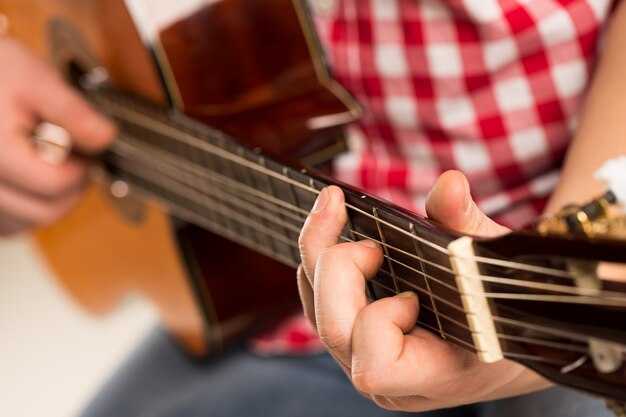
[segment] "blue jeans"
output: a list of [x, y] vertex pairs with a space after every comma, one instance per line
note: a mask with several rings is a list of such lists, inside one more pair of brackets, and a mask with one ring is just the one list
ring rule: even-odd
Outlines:
[[418, 415], [422, 417], [610, 417], [603, 402], [569, 390], [558, 388], [515, 398], [443, 410], [415, 414], [383, 410], [356, 392], [343, 373], [328, 355], [300, 357], [261, 357], [248, 353], [245, 349], [237, 348], [217, 358], [205, 361], [195, 361], [186, 356], [162, 330], [156, 330], [103, 389], [86, 410], [83, 417], [275, 417], [385, 417]]

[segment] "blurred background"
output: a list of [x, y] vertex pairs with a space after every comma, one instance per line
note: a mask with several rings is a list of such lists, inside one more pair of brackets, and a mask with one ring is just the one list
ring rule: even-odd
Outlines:
[[76, 417], [89, 400], [156, 323], [156, 315], [153, 309], [141, 299], [134, 297], [128, 298], [112, 313], [103, 317], [94, 317], [82, 311], [52, 278], [52, 273], [39, 255], [35, 246], [28, 236], [0, 240], [0, 416], [23, 417]]

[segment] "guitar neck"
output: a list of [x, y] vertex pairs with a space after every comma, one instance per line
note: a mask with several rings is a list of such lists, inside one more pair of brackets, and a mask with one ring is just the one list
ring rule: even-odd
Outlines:
[[369, 239], [379, 242], [383, 248], [385, 259], [383, 266], [375, 278], [368, 283], [368, 294], [375, 299], [411, 290], [418, 294], [421, 304], [420, 323], [443, 337], [474, 351], [474, 345], [449, 259], [446, 247], [455, 238], [428, 220], [306, 168], [293, 161], [285, 161], [242, 145], [225, 135], [182, 116], [173, 114], [115, 91], [102, 88], [87, 92], [94, 102], [117, 122], [120, 130], [119, 140], [105, 157], [106, 163], [114, 174], [138, 191], [158, 200], [178, 217], [242, 244], [293, 267], [300, 263], [297, 241], [302, 226], [318, 194], [324, 187], [333, 184], [343, 188], [349, 221], [340, 237], [343, 242]]
[[[418, 295], [420, 304], [419, 325], [489, 361], [504, 357], [516, 360], [558, 382], [623, 399], [623, 380], [594, 371], [592, 362], [575, 369], [570, 367], [588, 348], [588, 340], [595, 338], [613, 343], [626, 343], [623, 322], [623, 298], [619, 293], [591, 294], [577, 288], [576, 277], [567, 271], [561, 256], [584, 255], [583, 248], [569, 237], [541, 237], [527, 233], [512, 233], [500, 239], [469, 244], [469, 252], [458, 253], [453, 247], [462, 240], [440, 228], [436, 223], [353, 188], [336, 182], [319, 172], [240, 144], [227, 136], [189, 119], [112, 90], [96, 89], [87, 93], [98, 106], [117, 122], [121, 136], [105, 157], [105, 162], [114, 174], [139, 192], [159, 201], [174, 215], [294, 267], [300, 263], [297, 241], [304, 222], [320, 191], [331, 184], [344, 190], [348, 221], [340, 237], [341, 241], [374, 240], [383, 247], [384, 264], [366, 287], [370, 298], [377, 299], [412, 290]], [[557, 253], [536, 264], [515, 263], [507, 250], [493, 245], [513, 246], [514, 241], [524, 239], [524, 251], [529, 254], [535, 249], [549, 253], [564, 248], [565, 253]], [[608, 261], [623, 255], [623, 246], [612, 242], [597, 243]], [[458, 260], [469, 260], [477, 269], [459, 270]], [[617, 317], [598, 326], [595, 317], [606, 317], [609, 312]], [[566, 318], [584, 306], [584, 313], [572, 323]], [[589, 387], [588, 372], [593, 372], [595, 384]], [[474, 249], [479, 249], [478, 257], [472, 255]]]

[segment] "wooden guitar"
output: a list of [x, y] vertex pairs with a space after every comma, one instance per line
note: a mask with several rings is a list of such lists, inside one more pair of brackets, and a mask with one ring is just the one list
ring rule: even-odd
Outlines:
[[165, 324], [189, 351], [199, 355], [207, 353], [263, 318], [282, 312], [295, 302], [293, 269], [299, 262], [297, 240], [301, 226], [321, 188], [335, 183], [344, 189], [349, 221], [341, 237], [344, 242], [370, 238], [382, 244], [386, 262], [367, 288], [373, 300], [408, 290], [417, 292], [421, 305], [419, 325], [471, 351], [487, 362], [507, 358], [520, 362], [556, 382], [626, 402], [626, 285], [598, 278], [598, 262], [625, 263], [626, 242], [615, 235], [624, 229], [623, 216], [612, 217], [615, 196], [611, 192], [584, 206], [567, 209], [524, 230], [495, 239], [482, 240], [456, 236], [428, 220], [336, 181], [302, 161], [324, 161], [341, 146], [335, 139], [340, 127], [360, 112], [346, 92], [329, 77], [303, 0], [223, 1], [70, 1], [2, 0], [0, 10], [6, 15], [10, 31], [45, 55], [44, 38], [49, 42], [48, 56], [89, 99], [119, 125], [119, 139], [102, 159], [106, 172], [77, 209], [59, 225], [38, 233], [41, 248], [71, 293], [85, 306], [95, 312], [107, 310], [128, 289], [143, 292], [158, 306]]

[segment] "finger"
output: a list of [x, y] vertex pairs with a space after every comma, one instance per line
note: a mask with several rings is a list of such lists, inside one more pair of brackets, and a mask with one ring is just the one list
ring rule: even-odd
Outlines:
[[464, 234], [483, 236], [495, 236], [507, 233], [509, 229], [494, 222], [481, 211], [472, 199], [468, 181], [460, 171], [447, 171], [438, 178], [427, 197], [426, 208], [429, 217], [439, 222], [445, 227]]
[[55, 199], [41, 199], [24, 193], [11, 187], [0, 185], [0, 210], [2, 217], [17, 223], [38, 226], [50, 225], [57, 220], [76, 204], [80, 198], [81, 194], [79, 190], [64, 195]]
[[[114, 125], [103, 116], [92, 108], [90, 104], [68, 85], [51, 69], [45, 64], [34, 57], [28, 56], [33, 77], [39, 81], [36, 89], [26, 84], [20, 95], [22, 100], [19, 105], [23, 106], [35, 115], [38, 119], [58, 125], [67, 130], [72, 138], [74, 146], [85, 153], [94, 153], [103, 149], [111, 143], [115, 135], [116, 130]], [[29, 134], [29, 131], [23, 131], [22, 134]]]
[[[300, 265], [297, 272], [298, 282], [298, 288], [305, 316], [317, 331], [317, 326], [315, 320], [315, 316], [313, 294], [313, 290], [309, 281], [305, 274], [302, 265]], [[349, 378], [351, 374], [351, 371], [347, 364], [343, 363], [333, 352], [329, 352], [329, 353]]]
[[299, 294], [305, 317], [306, 317], [315, 329], [318, 329], [315, 321], [314, 304], [314, 297], [313, 290], [309, 281], [304, 272], [302, 265], [299, 265], [297, 272], [297, 281]]
[[8, 236], [22, 232], [31, 229], [32, 225], [29, 223], [21, 221], [17, 221], [16, 219], [10, 218], [5, 214], [0, 211], [0, 236]]
[[85, 180], [87, 168], [85, 160], [76, 156], [71, 156], [62, 164], [52, 164], [40, 158], [35, 148], [25, 136], [13, 136], [9, 134], [8, 137], [13, 139], [6, 140], [3, 144], [4, 149], [0, 154], [0, 177], [5, 182], [23, 190], [47, 198], [56, 198], [81, 187]]
[[456, 356], [456, 349], [441, 339], [422, 329], [415, 327], [419, 312], [418, 297], [410, 291], [396, 296], [379, 300], [365, 307], [358, 316], [354, 327], [352, 345], [352, 374], [353, 382], [358, 389], [373, 395], [402, 396], [408, 395], [427, 396], [434, 390], [438, 389], [437, 384], [447, 384], [446, 375], [461, 368], [466, 355]]
[[383, 257], [381, 248], [372, 241], [361, 241], [357, 243], [348, 243], [336, 245], [325, 251], [319, 256], [313, 288], [315, 297], [315, 319], [320, 337], [323, 343], [337, 356], [340, 361], [349, 366], [351, 362], [351, 337], [355, 319], [359, 313], [368, 303], [365, 291], [366, 279], [373, 277], [382, 264]]
[[336, 244], [347, 219], [343, 193], [337, 186], [329, 186], [321, 191], [304, 225], [299, 238], [299, 248], [305, 274], [311, 282], [315, 276], [315, 266], [320, 255], [324, 250]]
[[412, 292], [406, 292], [390, 298], [384, 298], [374, 302], [360, 311], [355, 323], [352, 335], [352, 377], [354, 385], [359, 389], [370, 394], [383, 395], [399, 395], [397, 384], [404, 382], [393, 377], [393, 373], [405, 347], [405, 335], [414, 328], [419, 314], [419, 303], [416, 294]]

